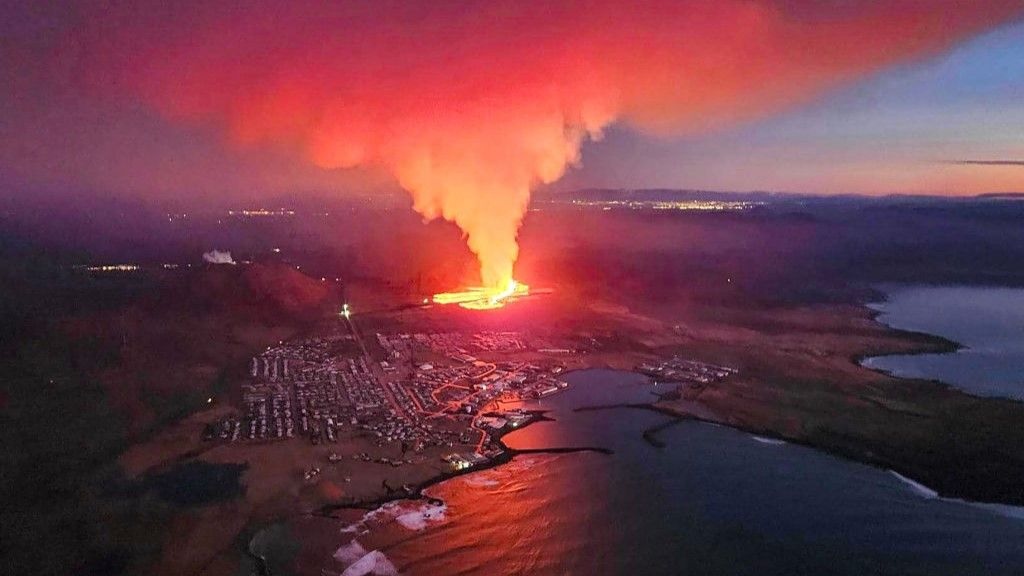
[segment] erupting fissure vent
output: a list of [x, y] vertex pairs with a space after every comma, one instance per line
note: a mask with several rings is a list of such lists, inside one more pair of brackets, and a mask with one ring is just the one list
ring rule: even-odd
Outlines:
[[439, 304], [457, 304], [464, 308], [475, 310], [487, 310], [501, 308], [506, 304], [529, 294], [529, 287], [510, 279], [503, 288], [471, 287], [464, 291], [441, 293], [433, 295], [433, 302]]

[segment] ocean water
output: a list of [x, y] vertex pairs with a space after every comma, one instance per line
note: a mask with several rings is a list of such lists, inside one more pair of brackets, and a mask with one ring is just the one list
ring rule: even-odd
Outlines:
[[[371, 512], [363, 523], [340, 530], [337, 558], [324, 559], [329, 573], [364, 574], [369, 566], [405, 574], [547, 574], [758, 575], [833, 574], [1010, 575], [1024, 572], [1024, 520], [1011, 516], [1017, 509], [995, 510], [937, 498], [931, 492], [887, 471], [850, 462], [801, 446], [772, 442], [724, 427], [687, 421], [669, 427], [658, 433], [667, 446], [659, 449], [642, 440], [642, 431], [668, 421], [666, 415], [630, 408], [576, 412], [574, 407], [646, 401], [654, 387], [637, 374], [592, 369], [567, 375], [572, 387], [541, 402], [557, 421], [537, 423], [505, 438], [516, 449], [587, 445], [611, 448], [615, 453], [528, 454], [500, 467], [453, 479], [429, 490], [445, 507], [421, 501], [394, 504], [389, 510]], [[361, 566], [357, 561], [373, 553]]]
[[898, 376], [941, 380], [976, 395], [1024, 399], [1024, 289], [971, 287], [895, 287], [887, 290], [887, 300], [871, 306], [880, 312], [879, 320], [893, 327], [938, 335], [962, 344], [965, 348], [950, 354], [933, 354], [886, 356], [866, 359], [863, 363], [867, 367], [887, 371]]
[[137, 484], [139, 489], [152, 490], [163, 500], [180, 506], [199, 506], [217, 502], [230, 500], [244, 493], [244, 487], [241, 482], [241, 476], [247, 468], [247, 464], [219, 463], [211, 463], [199, 460], [195, 460], [177, 464], [165, 471], [155, 475], [148, 476]]

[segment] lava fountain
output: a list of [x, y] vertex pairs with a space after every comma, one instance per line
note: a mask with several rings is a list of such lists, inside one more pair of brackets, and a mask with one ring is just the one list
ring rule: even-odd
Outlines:
[[211, 125], [224, 130], [232, 143], [296, 150], [318, 167], [331, 171], [357, 168], [386, 176], [411, 195], [412, 207], [426, 220], [443, 219], [457, 225], [480, 264], [480, 288], [434, 296], [434, 301], [476, 309], [495, 309], [529, 291], [512, 279], [519, 253], [518, 236], [534, 187], [555, 182], [580, 161], [581, 146], [617, 123], [630, 129], [664, 135], [698, 134], [780, 113], [897, 64], [940, 54], [958, 42], [1024, 16], [1024, 0], [960, 0], [942, 3], [913, 0], [823, 2], [819, 0], [604, 0], [539, 3], [500, 0], [341, 2], [294, 0], [287, 2], [128, 2], [82, 2], [40, 77], [60, 77], [59, 89], [81, 83], [91, 93], [131, 107], [142, 102], [169, 121]]
[[439, 304], [457, 304], [464, 308], [474, 310], [488, 310], [500, 308], [516, 299], [529, 295], [529, 287], [510, 278], [503, 288], [471, 287], [464, 291], [441, 293], [433, 295], [433, 302]]

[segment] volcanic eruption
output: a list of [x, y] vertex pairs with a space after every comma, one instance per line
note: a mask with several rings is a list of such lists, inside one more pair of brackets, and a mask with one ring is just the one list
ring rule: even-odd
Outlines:
[[510, 278], [505, 286], [496, 288], [474, 287], [463, 291], [434, 294], [433, 303], [444, 304], [457, 304], [467, 309], [484, 310], [499, 308], [519, 297], [529, 295], [529, 287]]
[[140, 99], [171, 119], [224, 126], [232, 141], [243, 144], [272, 143], [300, 148], [312, 162], [326, 169], [361, 167], [386, 172], [412, 196], [412, 207], [427, 220], [442, 218], [457, 224], [479, 262], [481, 288], [436, 296], [435, 302], [491, 309], [529, 290], [514, 280], [518, 233], [534, 187], [557, 180], [580, 159], [581, 145], [618, 120], [636, 129], [662, 134], [695, 133], [758, 117], [804, 101], [889, 65], [934, 54], [963, 39], [1021, 14], [1020, 0], [963, 0], [941, 6], [917, 0], [826, 2], [816, 0], [676, 0], [533, 3], [497, 1], [379, 2], [253, 2], [101, 3], [72, 31], [60, 55], [62, 64], [72, 54], [85, 80], [101, 95]]

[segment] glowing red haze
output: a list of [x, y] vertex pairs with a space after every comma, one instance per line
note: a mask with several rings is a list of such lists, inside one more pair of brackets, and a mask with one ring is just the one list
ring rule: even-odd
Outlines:
[[176, 2], [83, 8], [82, 22], [66, 43], [91, 87], [117, 97], [140, 98], [170, 117], [221, 124], [240, 143], [274, 142], [301, 146], [314, 163], [326, 168], [368, 166], [386, 169], [412, 195], [414, 208], [428, 219], [442, 217], [458, 224], [479, 260], [484, 287], [507, 286], [518, 254], [517, 235], [534, 184], [555, 181], [579, 159], [581, 143], [617, 120], [654, 132], [693, 132], [764, 115], [895, 63], [935, 53], [957, 41], [1021, 15], [1022, 1], [986, 0], [933, 1], [706, 0], [555, 2], [308, 2]]

